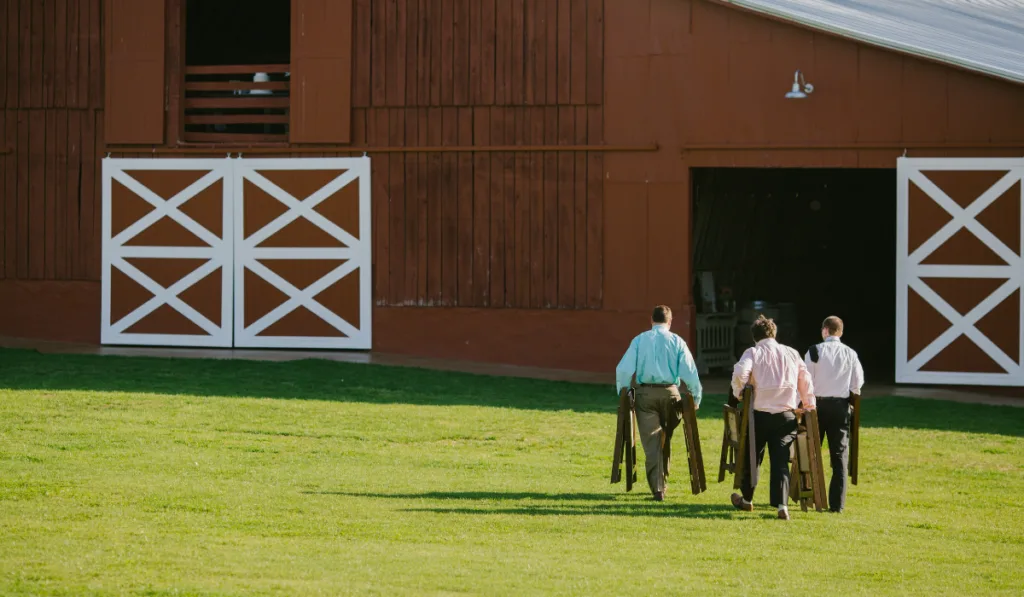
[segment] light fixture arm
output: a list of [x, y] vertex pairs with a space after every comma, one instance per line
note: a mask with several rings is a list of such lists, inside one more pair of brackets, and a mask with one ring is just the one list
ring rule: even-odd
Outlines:
[[794, 72], [794, 88], [798, 89], [802, 87], [803, 91], [808, 94], [812, 93], [814, 89], [813, 85], [806, 82], [805, 78], [802, 72], [799, 69]]

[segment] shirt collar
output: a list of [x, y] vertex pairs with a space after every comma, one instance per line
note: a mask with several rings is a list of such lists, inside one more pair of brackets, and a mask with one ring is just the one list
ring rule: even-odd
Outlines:
[[668, 324], [664, 323], [660, 323], [656, 324], [652, 324], [652, 330], [665, 330], [668, 328]]
[[827, 336], [824, 341], [827, 342], [841, 342], [840, 338], [836, 336]]
[[776, 338], [766, 338], [756, 342], [757, 346], [761, 346], [767, 344], [771, 344], [776, 342]]

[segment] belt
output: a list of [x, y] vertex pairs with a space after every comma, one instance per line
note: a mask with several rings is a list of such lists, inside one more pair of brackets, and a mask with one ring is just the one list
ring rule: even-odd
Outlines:
[[832, 397], [818, 396], [820, 397], [816, 397], [816, 400], [836, 400], [847, 401], [850, 399], [848, 398]]

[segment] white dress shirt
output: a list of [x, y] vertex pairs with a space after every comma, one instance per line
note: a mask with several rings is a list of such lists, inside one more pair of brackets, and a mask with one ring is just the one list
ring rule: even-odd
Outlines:
[[812, 362], [809, 350], [805, 357], [805, 362], [811, 375], [817, 396], [822, 397], [847, 398], [853, 393], [860, 394], [864, 381], [864, 373], [857, 354], [854, 350], [842, 343], [838, 337], [829, 336], [825, 341], [817, 345], [819, 357], [817, 363]]
[[754, 386], [754, 410], [770, 413], [779, 413], [796, 409], [801, 401], [805, 409], [812, 409], [816, 406], [815, 389], [806, 366], [795, 349], [780, 344], [772, 337], [757, 342], [755, 346], [747, 349], [734, 367], [732, 382], [732, 388], [735, 395], [739, 397], [744, 386], [748, 383]]

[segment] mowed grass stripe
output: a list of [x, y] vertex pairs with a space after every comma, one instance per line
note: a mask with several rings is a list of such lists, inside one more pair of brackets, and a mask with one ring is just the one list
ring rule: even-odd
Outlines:
[[898, 398], [866, 399], [863, 408], [861, 486], [851, 487], [847, 512], [839, 516], [794, 510], [792, 522], [777, 522], [761, 486], [752, 515], [728, 507], [731, 482], [716, 484], [722, 397], [707, 397], [699, 414], [710, 489], [699, 497], [689, 496], [683, 447], [678, 447], [666, 503], [651, 502], [643, 480], [630, 495], [608, 483], [616, 401], [611, 387], [313, 361], [278, 363], [43, 355], [0, 350], [0, 595], [261, 595], [338, 594], [620, 595], [641, 593], [780, 594], [825, 588], [839, 594], [1019, 595], [1024, 559], [1024, 509], [1018, 504], [1024, 485], [1024, 410]]

